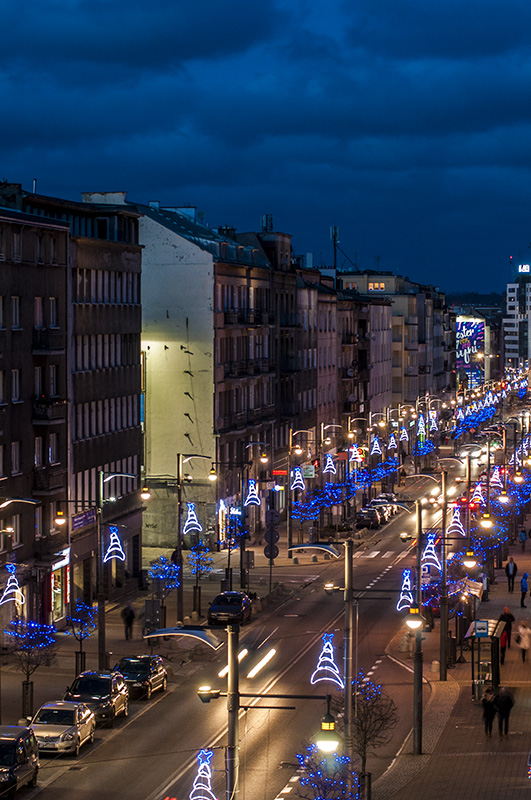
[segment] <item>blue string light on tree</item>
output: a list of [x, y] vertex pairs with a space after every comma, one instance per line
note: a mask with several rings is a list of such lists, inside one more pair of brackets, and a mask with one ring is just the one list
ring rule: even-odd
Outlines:
[[114, 526], [109, 526], [110, 538], [109, 545], [103, 559], [103, 564], [113, 559], [125, 561], [126, 557], [122, 547], [122, 544], [118, 534], [118, 527]]
[[7, 563], [5, 566], [9, 575], [7, 584], [0, 599], [0, 605], [4, 605], [8, 602], [12, 601], [19, 604], [25, 604], [25, 599], [20, 587], [18, 580], [15, 575], [16, 568], [15, 564]]
[[152, 580], [160, 580], [164, 590], [167, 594], [174, 589], [178, 588], [180, 584], [180, 567], [167, 559], [166, 557], [161, 556], [152, 564], [148, 574]]
[[194, 780], [193, 786], [189, 796], [189, 800], [217, 800], [212, 790], [211, 784], [212, 776], [210, 762], [213, 756], [213, 750], [202, 749], [197, 756], [199, 764], [197, 774]]
[[245, 507], [252, 505], [261, 506], [261, 501], [257, 491], [256, 482], [254, 479], [248, 479], [248, 493], [244, 503]]
[[399, 598], [396, 607], [396, 611], [401, 611], [406, 608], [410, 608], [414, 601], [412, 592], [411, 569], [405, 569], [403, 572], [403, 579]]
[[300, 489], [305, 490], [306, 488], [303, 477], [301, 467], [296, 466], [293, 470], [293, 481], [290, 488], [292, 490]]
[[372, 445], [370, 453], [371, 456], [376, 455], [382, 455], [382, 451], [380, 445], [378, 436], [374, 435], [372, 442]]
[[319, 656], [317, 666], [312, 675], [310, 680], [312, 685], [321, 682], [333, 682], [339, 689], [344, 689], [344, 683], [337, 666], [335, 662], [332, 641], [334, 633], [326, 633], [322, 635], [323, 646]]
[[421, 560], [423, 564], [437, 567], [440, 571], [441, 565], [435, 550], [435, 544], [437, 533], [429, 532], [426, 537], [426, 545]]
[[199, 523], [195, 509], [195, 503], [187, 503], [187, 518], [184, 525], [183, 530], [183, 534], [187, 535], [188, 534], [195, 531], [201, 533], [203, 529], [200, 523]]
[[333, 460], [332, 454], [326, 454], [325, 466], [322, 473], [338, 474]]

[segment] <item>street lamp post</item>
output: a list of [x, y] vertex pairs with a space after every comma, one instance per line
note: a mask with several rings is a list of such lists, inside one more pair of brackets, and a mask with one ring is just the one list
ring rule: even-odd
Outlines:
[[[422, 624], [415, 630], [414, 676], [414, 694], [413, 699], [414, 711], [413, 734], [413, 755], [422, 755], [423, 696], [422, 687], [423, 670]], [[417, 538], [416, 549], [416, 601], [420, 612], [422, 605], [421, 564], [422, 513], [422, 504], [418, 498], [415, 502], [416, 508], [416, 534]]]

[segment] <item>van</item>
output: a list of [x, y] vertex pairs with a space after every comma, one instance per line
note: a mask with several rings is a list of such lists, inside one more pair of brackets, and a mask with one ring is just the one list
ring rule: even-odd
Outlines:
[[16, 791], [22, 786], [27, 785], [34, 788], [37, 784], [39, 765], [37, 741], [33, 731], [29, 727], [9, 726], [0, 726], [0, 797], [15, 798]]

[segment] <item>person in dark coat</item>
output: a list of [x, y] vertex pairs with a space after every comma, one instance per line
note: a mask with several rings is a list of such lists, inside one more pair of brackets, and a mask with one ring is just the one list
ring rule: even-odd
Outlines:
[[504, 607], [503, 611], [499, 617], [499, 621], [505, 621], [505, 630], [507, 633], [507, 645], [510, 649], [511, 645], [512, 625], [515, 621], [515, 618], [510, 611], [508, 607]]
[[519, 534], [519, 538], [521, 546], [521, 551], [525, 553], [526, 542], [528, 537], [525, 529], [523, 528], [522, 527]]
[[492, 733], [493, 723], [497, 711], [495, 703], [495, 694], [492, 686], [486, 687], [481, 701], [483, 709], [483, 718], [486, 736], [491, 737]]
[[529, 577], [529, 573], [525, 572], [520, 581], [521, 587], [521, 607], [526, 608], [524, 601], [528, 590], [528, 585], [527, 578]]
[[505, 567], [505, 572], [507, 577], [508, 583], [508, 590], [510, 594], [514, 591], [514, 584], [516, 575], [518, 570], [517, 565], [514, 561], [513, 557], [511, 555]]
[[133, 638], [133, 623], [136, 615], [134, 610], [129, 602], [124, 608], [121, 613], [122, 619], [124, 623], [125, 639], [128, 640]]
[[501, 687], [494, 701], [495, 707], [498, 714], [499, 736], [508, 735], [509, 718], [511, 711], [514, 705], [514, 698], [510, 691], [505, 687]]

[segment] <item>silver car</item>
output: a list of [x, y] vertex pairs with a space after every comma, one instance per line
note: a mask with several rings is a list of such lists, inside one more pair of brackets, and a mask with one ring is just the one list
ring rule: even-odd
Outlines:
[[34, 731], [37, 741], [39, 752], [68, 753], [78, 757], [81, 746], [87, 742], [93, 742], [96, 724], [94, 713], [83, 703], [64, 701], [57, 701], [44, 704], [29, 723], [30, 728]]

